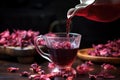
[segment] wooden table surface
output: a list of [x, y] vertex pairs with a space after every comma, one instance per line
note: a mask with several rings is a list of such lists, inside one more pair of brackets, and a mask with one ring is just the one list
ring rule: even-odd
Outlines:
[[[12, 61], [4, 60], [0, 60], [0, 80], [29, 80], [28, 77], [21, 77], [20, 74], [22, 71], [29, 71], [30, 65], [32, 64], [24, 64]], [[113, 74], [117, 77], [113, 79], [106, 79], [100, 78], [96, 80], [120, 80], [120, 70], [119, 66], [118, 66], [116, 71], [113, 71]], [[11, 66], [20, 68], [20, 70], [14, 73], [11, 73], [7, 71], [8, 66], [9, 67], [13, 67]], [[90, 80], [88, 76], [89, 75], [81, 75], [77, 76], [75, 80]], [[47, 70], [48, 68], [47, 69], [48, 61], [44, 61], [44, 60], [40, 62], [39, 61], [39, 65], [43, 67], [43, 69]], [[81, 58], [77, 58], [73, 65], [74, 68], [78, 65], [83, 63], [84, 62], [79, 59]], [[94, 72], [99, 71], [100, 71], [100, 65], [102, 64], [96, 64], [96, 62], [94, 66], [95, 68]], [[57, 78], [56, 80], [58, 80]]]

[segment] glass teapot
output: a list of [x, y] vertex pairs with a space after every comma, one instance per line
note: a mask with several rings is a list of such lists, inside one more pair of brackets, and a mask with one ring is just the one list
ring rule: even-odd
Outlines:
[[120, 18], [120, 0], [80, 0], [80, 4], [76, 5], [75, 8], [72, 8], [68, 10], [67, 14], [67, 18], [72, 18], [74, 16], [82, 16], [90, 20], [101, 22], [111, 22]]

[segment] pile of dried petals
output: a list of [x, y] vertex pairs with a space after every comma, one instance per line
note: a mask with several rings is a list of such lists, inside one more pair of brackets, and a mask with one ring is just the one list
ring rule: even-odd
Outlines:
[[[79, 65], [77, 65], [75, 73], [74, 70], [70, 69], [66, 69], [61, 72], [63, 73], [54, 73], [56, 72], [50, 73], [46, 73], [45, 70], [42, 69], [42, 66], [40, 66], [36, 63], [31, 64], [29, 71], [24, 71], [20, 73], [20, 76], [24, 77], [28, 77], [29, 80], [52, 80], [56, 77], [61, 77], [65, 79], [66, 80], [73, 80], [75, 76], [76, 72], [75, 74], [76, 71], [78, 75], [84, 75], [88, 74], [90, 79], [91, 79], [95, 80], [99, 78], [112, 79], [110, 78], [114, 79], [113, 78], [115, 79], [115, 76], [108, 72], [111, 70], [117, 70], [117, 68], [113, 65], [109, 64], [105, 64], [105, 63], [100, 66], [101, 67], [101, 71], [98, 73], [94, 74], [90, 74], [90, 71], [94, 71], [95, 70], [94, 68], [94, 64], [90, 61], [86, 61], [86, 62]], [[20, 69], [15, 67], [14, 67], [10, 67], [6, 70], [9, 72], [14, 73], [12, 72], [16, 72]], [[52, 63], [48, 63], [48, 69], [54, 68], [56, 66]], [[70, 73], [72, 72], [73, 74]]]
[[25, 47], [31, 45], [35, 44], [34, 43], [34, 38], [39, 35], [39, 32], [37, 31], [27, 30], [29, 31], [25, 30], [14, 30], [11, 34], [9, 30], [6, 30], [0, 33], [0, 46], [12, 46], [17, 47], [15, 46]]
[[120, 57], [120, 39], [117, 40], [109, 41], [105, 44], [103, 44], [93, 45], [93, 50], [88, 51], [88, 54], [92, 56], [97, 56], [110, 57]]
[[[17, 47], [17, 46], [22, 48], [25, 47], [30, 46], [34, 46], [34, 41], [37, 36], [39, 36], [40, 32], [39, 31], [27, 30], [15, 30], [11, 33], [8, 29], [0, 33], [0, 46], [5, 46], [3, 47], [8, 46]], [[39, 40], [39, 45], [45, 45], [46, 44], [44, 40], [41, 38], [41, 40]], [[48, 33], [44, 35], [49, 36], [54, 36], [56, 35], [51, 32]]]

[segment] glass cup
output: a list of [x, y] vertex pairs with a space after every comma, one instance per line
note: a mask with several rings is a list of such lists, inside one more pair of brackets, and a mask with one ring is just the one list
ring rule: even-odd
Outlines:
[[[46, 35], [42, 35], [38, 36], [35, 40], [35, 46], [37, 51], [42, 57], [55, 64], [55, 68], [51, 70], [53, 71], [51, 72], [60, 72], [61, 70], [70, 69], [74, 69], [71, 67], [77, 55], [77, 52], [79, 48], [81, 39], [81, 35], [76, 33], [69, 33], [69, 35], [66, 33], [54, 33], [54, 35], [50, 36]], [[38, 46], [39, 42], [42, 38], [44, 40], [46, 44], [45, 44], [47, 48], [48, 52], [48, 53], [43, 52], [39, 46], [39, 44]]]

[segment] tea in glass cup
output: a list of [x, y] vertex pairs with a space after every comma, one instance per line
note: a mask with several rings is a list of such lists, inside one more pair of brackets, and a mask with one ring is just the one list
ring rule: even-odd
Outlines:
[[[81, 35], [76, 33], [53, 33], [55, 34], [54, 36], [42, 35], [38, 36], [35, 40], [35, 46], [38, 53], [44, 58], [55, 64], [55, 68], [51, 71], [54, 72], [60, 72], [62, 70], [69, 69], [67, 68], [72, 69], [74, 68], [71, 67], [77, 55], [77, 52], [79, 48], [81, 39]], [[44, 40], [46, 44], [45, 44], [47, 48], [48, 52], [48, 53], [43, 52], [39, 46], [38, 46], [40, 38], [41, 39], [43, 39]]]

